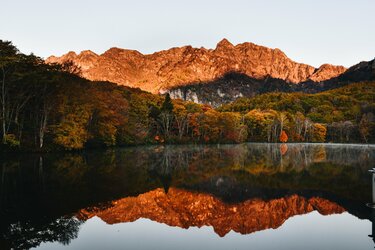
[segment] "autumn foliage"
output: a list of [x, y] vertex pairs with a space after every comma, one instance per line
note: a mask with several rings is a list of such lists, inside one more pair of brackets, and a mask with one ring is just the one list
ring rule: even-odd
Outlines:
[[46, 65], [42, 59], [32, 55], [28, 56], [21, 53], [11, 43], [0, 40], [1, 51], [4, 55], [0, 57], [0, 66], [7, 74], [0, 73], [2, 102], [0, 111], [1, 131], [1, 148], [17, 148], [37, 150], [54, 150], [58, 149], [75, 150], [91, 147], [107, 147], [128, 145], [167, 143], [238, 143], [251, 141], [270, 142], [375, 142], [375, 83], [353, 84], [339, 89], [317, 94], [287, 93], [273, 93], [260, 95], [253, 98], [243, 98], [218, 108], [180, 100], [172, 100], [169, 95], [161, 96], [107, 82], [93, 82], [76, 76], [77, 68], [70, 64], [64, 65]]
[[279, 138], [280, 142], [283, 142], [284, 143], [288, 141], [288, 137], [285, 131], [283, 129], [282, 131]]

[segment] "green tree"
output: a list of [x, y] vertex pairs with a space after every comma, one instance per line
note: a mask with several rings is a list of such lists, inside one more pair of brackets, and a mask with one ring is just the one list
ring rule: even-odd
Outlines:
[[161, 126], [161, 129], [163, 134], [166, 139], [169, 139], [173, 123], [174, 116], [173, 115], [173, 110], [174, 106], [170, 97], [169, 93], [167, 93], [165, 97], [164, 101], [161, 108], [161, 112], [159, 115], [159, 119], [158, 119]]
[[168, 92], [165, 97], [164, 101], [161, 108], [161, 112], [163, 112], [172, 113], [173, 111], [174, 106], [170, 97], [170, 95]]
[[367, 114], [363, 114], [363, 115], [360, 121], [359, 128], [360, 133], [363, 139], [366, 143], [368, 142], [368, 138], [370, 134], [370, 120]]
[[6, 143], [7, 133], [9, 130], [11, 119], [11, 110], [9, 106], [10, 94], [10, 87], [11, 81], [10, 79], [15, 67], [17, 61], [19, 56], [19, 51], [10, 41], [6, 41], [0, 40], [0, 68], [1, 90], [0, 100], [1, 102], [1, 117], [2, 125], [1, 123], [2, 135], [2, 143], [4, 144]]

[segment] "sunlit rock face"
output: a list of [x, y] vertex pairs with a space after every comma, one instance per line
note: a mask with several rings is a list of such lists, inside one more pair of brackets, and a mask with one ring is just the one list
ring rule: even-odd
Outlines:
[[167, 90], [175, 87], [188, 85], [192, 83], [203, 82], [209, 82], [221, 77], [229, 72], [238, 72], [255, 79], [264, 79], [270, 77], [294, 84], [310, 80], [315, 81], [323, 81], [337, 76], [345, 71], [344, 67], [325, 64], [318, 68], [292, 61], [280, 49], [272, 49], [247, 42], [233, 46], [228, 40], [224, 39], [217, 44], [216, 49], [195, 48], [188, 46], [180, 47], [145, 55], [137, 51], [117, 48], [111, 48], [100, 56], [90, 51], [84, 51], [79, 54], [70, 52], [60, 57], [51, 56], [46, 61], [50, 63], [62, 63], [68, 61], [72, 61], [81, 68], [82, 76], [91, 80], [99, 80], [110, 81], [122, 85], [139, 88], [146, 91], [157, 93], [161, 90]]
[[233, 204], [227, 204], [211, 195], [187, 191], [181, 189], [171, 188], [166, 194], [163, 189], [157, 189], [143, 194], [136, 197], [128, 197], [112, 202], [111, 206], [103, 209], [98, 208], [82, 209], [78, 214], [78, 218], [85, 220], [95, 216], [97, 216], [107, 223], [112, 224], [124, 222], [131, 222], [141, 218], [147, 218], [160, 223], [164, 223], [170, 226], [175, 226], [183, 228], [208, 226], [212, 226], [218, 235], [224, 236], [232, 230], [242, 234], [248, 234], [254, 232], [271, 228], [275, 229], [279, 227], [290, 217], [316, 211], [324, 215], [326, 215], [345, 212], [344, 208], [332, 202], [318, 197], [314, 197], [309, 199], [296, 195], [292, 195], [287, 197], [265, 201], [260, 199], [252, 199], [241, 203]]
[[328, 64], [322, 64], [314, 73], [314, 74], [309, 77], [309, 80], [316, 82], [319, 82], [327, 80], [337, 76], [343, 73], [346, 69], [342, 66], [336, 66]]

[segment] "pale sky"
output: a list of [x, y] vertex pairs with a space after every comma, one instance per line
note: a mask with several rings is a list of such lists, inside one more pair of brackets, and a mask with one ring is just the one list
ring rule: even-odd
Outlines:
[[234, 44], [247, 41], [273, 48], [278, 48], [285, 52], [291, 59], [316, 66], [327, 63], [350, 66], [364, 60], [372, 60], [375, 56], [375, 0], [226, 0], [192, 0], [188, 1], [168, 0], [103, 0], [1, 0], [0, 9], [0, 39], [12, 41], [23, 53], [32, 53], [44, 57], [51, 55], [61, 55], [69, 51], [79, 52], [88, 49], [100, 54], [113, 46], [138, 50], [143, 53], [151, 53], [173, 47], [187, 45], [198, 47], [214, 48], [219, 40], [225, 37]]

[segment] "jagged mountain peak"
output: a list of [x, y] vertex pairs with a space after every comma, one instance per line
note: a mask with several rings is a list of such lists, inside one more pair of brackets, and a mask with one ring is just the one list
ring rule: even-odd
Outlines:
[[346, 68], [342, 66], [338, 66], [329, 64], [322, 64], [309, 78], [309, 80], [316, 82], [320, 82], [325, 80], [330, 79], [339, 75], [345, 72], [346, 70]]
[[171, 88], [203, 82], [208, 82], [221, 77], [229, 72], [239, 72], [255, 79], [264, 79], [269, 77], [295, 84], [309, 80], [323, 81], [343, 73], [346, 69], [341, 66], [324, 65], [318, 69], [314, 67], [291, 60], [280, 49], [273, 49], [247, 42], [234, 45], [225, 38], [217, 44], [216, 49], [194, 48], [190, 46], [177, 47], [145, 55], [135, 50], [131, 50], [114, 47], [100, 55], [87, 51], [77, 55], [73, 51], [60, 57], [49, 57], [46, 62], [61, 63], [70, 60], [81, 67], [82, 76], [92, 80], [105, 80], [132, 87], [138, 87], [149, 92], [158, 93], [161, 89], [166, 90]]
[[89, 56], [99, 56], [97, 54], [90, 50], [84, 50], [82, 51], [81, 51], [80, 55]]
[[133, 56], [138, 57], [142, 57], [143, 55], [143, 54], [136, 50], [124, 49], [116, 47], [112, 47], [103, 53], [101, 56], [106, 57], [117, 59], [115, 58], [120, 57], [131, 57]]
[[234, 48], [234, 45], [225, 38], [224, 38], [219, 42], [217, 43], [216, 50], [219, 49], [225, 48], [224, 49], [230, 48]]
[[72, 58], [72, 59], [77, 57], [77, 53], [73, 51], [69, 51], [69, 52], [62, 56], [63, 57], [68, 58]]

